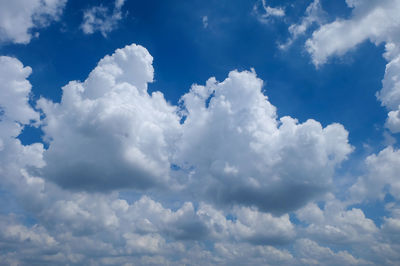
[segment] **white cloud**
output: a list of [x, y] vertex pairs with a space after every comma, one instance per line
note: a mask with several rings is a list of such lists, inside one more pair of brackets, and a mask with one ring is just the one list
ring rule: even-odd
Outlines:
[[73, 81], [64, 87], [61, 103], [54, 103], [41, 98], [38, 103], [38, 107], [42, 109], [45, 115], [43, 130], [45, 134], [45, 138], [50, 141], [50, 146], [44, 155], [47, 165], [43, 170], [44, 175], [49, 179], [66, 188], [90, 190], [110, 190], [123, 187], [146, 188], [156, 185], [166, 184], [169, 180], [169, 175], [172, 147], [179, 136], [179, 118], [176, 114], [176, 107], [169, 105], [164, 99], [160, 92], [154, 92], [150, 96], [147, 92], [147, 83], [153, 81], [152, 57], [144, 47], [132, 45], [118, 50], [112, 55], [102, 59], [84, 82]]
[[115, 0], [113, 11], [108, 8], [101, 5], [99, 6], [95, 6], [85, 11], [83, 15], [83, 22], [81, 26], [82, 29], [85, 34], [92, 34], [98, 31], [105, 37], [107, 37], [107, 34], [116, 29], [120, 20], [122, 21], [123, 15], [121, 10], [126, 0]]
[[291, 36], [285, 44], [281, 44], [278, 48], [284, 49], [288, 48], [298, 37], [305, 34], [313, 24], [320, 25], [325, 21], [326, 14], [322, 8], [319, 0], [315, 0], [306, 8], [305, 15], [299, 23], [290, 25], [289, 28], [289, 32]]
[[18, 122], [22, 124], [28, 124], [32, 120], [39, 121], [39, 114], [34, 111], [30, 106], [28, 102], [31, 89], [31, 84], [25, 79], [30, 75], [32, 71], [30, 67], [24, 67], [20, 61], [14, 58], [5, 56], [0, 56], [0, 107], [2, 111], [1, 120], [2, 120], [2, 124], [7, 121], [10, 122]]
[[28, 102], [31, 89], [31, 84], [26, 79], [32, 71], [30, 67], [24, 67], [20, 61], [14, 58], [5, 56], [0, 56], [0, 146], [0, 177], [5, 181], [11, 181], [14, 175], [20, 172], [22, 167], [28, 165], [40, 167], [44, 165], [42, 158], [43, 145], [38, 143], [27, 146], [23, 146], [16, 137], [22, 132], [24, 125], [31, 125], [38, 122], [40, 118], [39, 113], [33, 110]]
[[368, 39], [377, 44], [382, 42], [391, 43], [397, 43], [400, 24], [400, 20], [397, 15], [400, 9], [400, 1], [396, 0], [389, 0], [377, 1], [347, 1], [348, 5], [353, 8], [352, 16], [349, 20], [338, 19], [331, 23], [323, 25], [317, 30], [313, 34], [306, 44], [307, 49], [311, 55], [315, 65], [324, 64], [329, 56], [336, 55], [342, 55], [360, 43]]
[[11, 1], [0, 1], [0, 42], [6, 42], [21, 43], [25, 44], [30, 42], [33, 34], [33, 30], [39, 28], [48, 26], [50, 22], [59, 19], [66, 4], [67, 0], [15, 0]]
[[353, 8], [352, 15], [349, 19], [337, 19], [331, 23], [323, 25], [313, 33], [311, 38], [306, 41], [306, 48], [312, 58], [313, 63], [317, 66], [321, 65], [327, 62], [328, 58], [335, 55], [340, 57], [364, 41], [369, 40], [377, 45], [384, 42], [386, 51], [384, 56], [389, 62], [386, 67], [382, 90], [376, 96], [389, 111], [386, 126], [394, 133], [400, 132], [400, 122], [399, 115], [400, 107], [399, 62], [400, 54], [399, 50], [400, 44], [400, 18], [398, 15], [400, 12], [400, 0], [388, 0], [376, 1], [378, 0], [364, 1], [348, 0], [346, 2], [349, 7]]
[[400, 52], [399, 55], [389, 62], [386, 66], [385, 74], [384, 78], [382, 82], [383, 86], [380, 92], [377, 93], [377, 97], [382, 103], [382, 105], [386, 106], [390, 112], [388, 113], [388, 117], [386, 126], [394, 133], [400, 132], [400, 77]]
[[[73, 81], [63, 88], [61, 104], [42, 99], [37, 103], [46, 117], [43, 121], [43, 130], [50, 145], [44, 154], [46, 165], [41, 171], [43, 176], [64, 188], [79, 190], [110, 191], [121, 188], [147, 189], [160, 186], [178, 189], [197, 197], [201, 202], [205, 196], [211, 202], [224, 205], [241, 204], [279, 213], [297, 209], [311, 200], [323, 194], [329, 189], [335, 169], [352, 150], [347, 139], [348, 132], [339, 124], [333, 124], [323, 128], [317, 121], [309, 120], [301, 124], [291, 117], [276, 118], [276, 109], [262, 92], [262, 82], [254, 72], [231, 72], [226, 80], [219, 83], [212, 77], [205, 86], [195, 85], [181, 99], [183, 109], [167, 104], [160, 92], [147, 93], [147, 83], [153, 80], [152, 58], [144, 47], [132, 45], [116, 51], [113, 55], [103, 58], [84, 82]], [[177, 113], [183, 113], [184, 123], [180, 124], [181, 117]], [[170, 170], [173, 165], [178, 166], [177, 170]]]
[[[269, 22], [271, 18], [284, 17], [285, 15], [285, 11], [283, 8], [279, 7], [271, 7], [267, 5], [265, 0], [258, 0], [253, 7], [253, 11], [256, 15], [259, 21], [263, 23], [267, 23]], [[259, 11], [260, 7], [262, 8], [262, 12]]]
[[340, 251], [336, 253], [329, 248], [318, 245], [317, 243], [309, 239], [299, 239], [296, 244], [295, 248], [299, 256], [299, 265], [321, 265], [321, 263], [324, 265], [374, 265], [362, 259], [358, 259], [354, 257], [346, 251]]
[[329, 187], [334, 170], [347, 156], [352, 150], [347, 140], [347, 133], [341, 125], [333, 124], [323, 128], [315, 119], [301, 123], [290, 117], [277, 118], [276, 109], [262, 92], [262, 82], [254, 72], [242, 72], [232, 71], [224, 82], [218, 82], [213, 78], [209, 79], [205, 86], [194, 85], [189, 92], [182, 97], [182, 103], [186, 113], [186, 119], [182, 127], [182, 137], [175, 158], [178, 165], [190, 172], [189, 186], [195, 188], [194, 195], [206, 194], [208, 199], [224, 204], [236, 203], [256, 206], [264, 210], [280, 213], [296, 209], [317, 196]]
[[366, 169], [367, 173], [359, 178], [357, 182], [352, 186], [351, 191], [353, 199], [360, 201], [367, 199], [371, 200], [378, 199], [383, 200], [386, 194], [389, 193], [397, 199], [399, 199], [400, 191], [400, 181], [398, 178], [398, 174], [400, 170], [400, 151], [396, 150], [389, 146], [383, 150], [377, 155], [374, 154], [369, 156], [366, 160]]
[[315, 203], [310, 203], [305, 207], [296, 212], [297, 217], [303, 222], [307, 223], [305, 230], [307, 237], [326, 243], [344, 246], [350, 244], [362, 245], [373, 242], [375, 239], [379, 230], [371, 219], [366, 218], [362, 210], [360, 209], [354, 208], [347, 210], [346, 205], [339, 201], [334, 199], [329, 199], [325, 204], [324, 208], [320, 209]]

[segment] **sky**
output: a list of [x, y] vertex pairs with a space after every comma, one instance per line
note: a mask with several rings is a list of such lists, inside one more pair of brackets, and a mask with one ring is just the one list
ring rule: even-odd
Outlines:
[[0, 0], [0, 265], [400, 265], [400, 57], [400, 0], [250, 0], [171, 1], [99, 0]]

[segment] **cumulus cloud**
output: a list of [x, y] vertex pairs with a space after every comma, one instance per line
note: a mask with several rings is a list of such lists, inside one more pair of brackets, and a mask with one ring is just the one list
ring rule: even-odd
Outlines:
[[346, 251], [340, 251], [336, 253], [329, 248], [321, 246], [317, 243], [309, 239], [301, 239], [296, 242], [295, 247], [299, 257], [299, 265], [320, 265], [322, 261], [324, 265], [374, 265], [362, 259], [356, 258]]
[[232, 71], [226, 80], [218, 82], [213, 78], [209, 79], [205, 86], [194, 85], [189, 92], [182, 97], [182, 103], [184, 107], [185, 121], [182, 126], [182, 135], [175, 158], [178, 165], [190, 172], [189, 184], [197, 190], [192, 193], [208, 194], [208, 198], [223, 204], [235, 203], [256, 206], [264, 210], [280, 213], [296, 209], [329, 188], [334, 170], [347, 156], [353, 150], [347, 140], [348, 132], [339, 124], [333, 124], [324, 128], [315, 119], [301, 123], [290, 117], [277, 118], [276, 109], [262, 92], [263, 83], [254, 72], [244, 72]]
[[66, 4], [67, 0], [17, 0], [13, 1], [0, 1], [0, 42], [7, 42], [20, 43], [24, 44], [29, 43], [33, 35], [35, 29], [36, 29], [48, 26], [53, 21], [57, 21], [60, 17]]
[[393, 148], [394, 147], [389, 146], [377, 154], [370, 155], [366, 160], [366, 167], [367, 173], [359, 178], [357, 182], [351, 187], [351, 192], [354, 199], [360, 201], [367, 199], [371, 200], [378, 199], [383, 200], [387, 193], [399, 200], [400, 190], [400, 181], [398, 178], [398, 174], [400, 170], [400, 151]]
[[276, 109], [262, 92], [262, 82], [254, 72], [231, 72], [226, 80], [219, 83], [212, 77], [205, 86], [195, 85], [181, 99], [181, 108], [168, 104], [159, 91], [148, 95], [147, 84], [153, 80], [152, 58], [144, 47], [132, 45], [116, 51], [113, 55], [103, 58], [84, 82], [73, 81], [64, 87], [61, 102], [57, 104], [41, 98], [37, 106], [44, 112], [43, 129], [50, 148], [43, 153], [47, 164], [41, 171], [43, 176], [64, 188], [80, 190], [107, 191], [123, 188], [145, 189], [160, 186], [183, 190], [201, 200], [206, 196], [212, 201], [224, 205], [241, 204], [245, 206], [255, 206], [264, 210], [282, 214], [287, 211], [295, 210], [329, 189], [334, 171], [353, 149], [348, 143], [346, 130], [339, 124], [333, 124], [323, 128], [317, 121], [309, 120], [301, 124], [291, 117], [276, 118]]
[[326, 202], [324, 208], [322, 209], [314, 203], [310, 203], [305, 207], [296, 212], [297, 217], [302, 221], [308, 224], [305, 228], [306, 234], [308, 237], [312, 237], [321, 242], [338, 245], [354, 244], [361, 245], [373, 242], [378, 232], [378, 229], [372, 220], [365, 217], [365, 215], [362, 210], [357, 208], [347, 209], [345, 204], [335, 199], [331, 199]]
[[179, 135], [179, 118], [176, 113], [176, 107], [169, 105], [160, 92], [156, 92], [151, 95], [147, 94], [147, 83], [153, 80], [152, 56], [141, 46], [132, 45], [118, 50], [112, 55], [102, 59], [84, 82], [73, 81], [64, 87], [61, 103], [54, 103], [45, 99], [39, 100], [38, 107], [42, 109], [45, 116], [43, 130], [50, 145], [49, 149], [44, 154], [47, 164], [43, 171], [44, 176], [65, 188], [89, 190], [110, 190], [123, 187], [146, 188], [167, 183], [169, 179], [170, 163], [174, 144]]
[[100, 5], [101, 6], [95, 6], [85, 11], [83, 15], [83, 22], [81, 26], [82, 30], [85, 34], [92, 34], [98, 31], [105, 37], [107, 37], [107, 34], [116, 29], [119, 21], [123, 19], [123, 15], [121, 10], [126, 0], [115, 0], [113, 9]]
[[[304, 224], [298, 227], [297, 234], [300, 239], [296, 240], [295, 249], [296, 257], [306, 265], [314, 264], [324, 260], [324, 264], [333, 265], [343, 264], [348, 265], [392, 265], [397, 264], [400, 258], [398, 254], [400, 246], [396, 244], [396, 237], [399, 233], [398, 229], [398, 205], [393, 202], [386, 206], [387, 212], [390, 213], [390, 217], [384, 217], [382, 226], [378, 226], [369, 218], [366, 215], [361, 208], [354, 207], [351, 201], [340, 201], [332, 195], [324, 201], [317, 205], [316, 203], [311, 203], [296, 212], [296, 216]], [[332, 251], [332, 248], [339, 249], [337, 253]], [[303, 258], [304, 252], [309, 255]], [[305, 242], [301, 237], [306, 238]]]
[[33, 125], [38, 122], [40, 118], [39, 113], [34, 110], [28, 102], [31, 89], [31, 84], [25, 79], [30, 75], [32, 71], [30, 67], [24, 67], [20, 61], [14, 58], [5, 56], [0, 56], [0, 146], [0, 174], [3, 179], [10, 178], [6, 173], [17, 173], [21, 171], [21, 167], [28, 165], [40, 167], [43, 166], [42, 155], [43, 145], [38, 143], [26, 146], [21, 145], [20, 141], [16, 138], [22, 131], [24, 125]]

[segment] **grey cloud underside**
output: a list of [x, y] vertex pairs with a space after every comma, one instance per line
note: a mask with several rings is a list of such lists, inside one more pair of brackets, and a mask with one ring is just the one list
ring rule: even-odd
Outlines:
[[287, 212], [294, 211], [305, 205], [308, 202], [321, 196], [328, 191], [327, 187], [312, 186], [304, 184], [284, 184], [270, 188], [266, 188], [265, 190], [256, 189], [252, 187], [218, 184], [218, 185], [209, 189], [206, 193], [212, 201], [222, 204], [232, 205], [235, 204], [251, 206], [257, 206], [260, 210], [273, 213], [279, 215], [281, 215]]

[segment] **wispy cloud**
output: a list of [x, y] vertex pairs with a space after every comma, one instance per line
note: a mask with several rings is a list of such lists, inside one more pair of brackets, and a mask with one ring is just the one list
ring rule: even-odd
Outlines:
[[92, 34], [98, 31], [105, 37], [107, 37], [107, 34], [117, 28], [119, 21], [123, 18], [123, 14], [121, 10], [126, 0], [115, 0], [113, 9], [101, 5], [99, 6], [95, 6], [85, 11], [83, 15], [83, 22], [81, 26], [82, 29], [85, 34]]
[[253, 7], [253, 11], [254, 13], [257, 17], [260, 22], [266, 23], [271, 22], [269, 21], [273, 18], [285, 17], [285, 10], [281, 7], [271, 7], [267, 5], [265, 0], [260, 0], [256, 2], [256, 3]]

